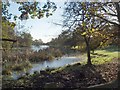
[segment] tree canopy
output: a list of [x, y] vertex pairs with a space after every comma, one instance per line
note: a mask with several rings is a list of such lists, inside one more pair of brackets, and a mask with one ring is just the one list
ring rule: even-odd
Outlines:
[[[91, 64], [90, 51], [93, 47], [89, 44], [92, 42], [92, 43], [95, 42], [96, 36], [101, 36], [101, 39], [95, 47], [93, 48], [103, 45], [101, 44], [107, 42], [108, 38], [109, 38], [113, 35], [107, 32], [111, 31], [111, 29], [106, 27], [110, 27], [111, 25], [112, 24], [118, 27], [120, 26], [118, 14], [119, 14], [118, 10], [119, 6], [119, 3], [113, 2], [108, 3], [92, 2], [66, 2], [65, 5], [66, 5], [65, 10], [63, 15], [65, 18], [64, 23], [64, 27], [68, 27], [69, 30], [73, 30], [74, 32], [76, 29], [78, 33], [79, 31], [79, 35], [83, 36], [84, 40], [86, 44], [86, 48], [88, 57], [88, 64]], [[113, 20], [111, 22], [110, 17], [111, 19], [115, 19], [115, 21]]]
[[15, 4], [16, 2], [19, 6], [18, 11], [19, 11], [22, 13], [18, 16], [13, 14], [8, 11], [8, 9], [10, 6], [11, 5], [9, 1], [5, 2], [2, 2], [2, 16], [7, 19], [11, 19], [11, 16], [13, 16], [15, 21], [16, 19], [25, 20], [30, 18], [34, 18], [32, 19], [37, 18], [39, 19], [45, 16], [47, 17], [52, 15], [52, 14], [57, 8], [54, 2], [49, 2], [51, 1], [47, 0], [47, 2], [42, 5], [41, 6], [41, 2], [20, 2], [14, 1]]

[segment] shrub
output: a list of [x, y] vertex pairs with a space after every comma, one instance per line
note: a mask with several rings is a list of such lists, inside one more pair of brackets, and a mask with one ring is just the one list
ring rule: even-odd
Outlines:
[[39, 52], [34, 52], [29, 58], [31, 62], [38, 62], [47, 60], [51, 60], [55, 57], [61, 57], [62, 56], [62, 52], [58, 49], [52, 48], [48, 48], [46, 49], [37, 51]]

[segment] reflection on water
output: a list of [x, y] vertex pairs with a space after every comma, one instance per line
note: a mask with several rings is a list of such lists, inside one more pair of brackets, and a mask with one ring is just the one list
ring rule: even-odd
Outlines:
[[[59, 58], [49, 61], [44, 61], [39, 63], [33, 64], [32, 63], [32, 68], [25, 71], [15, 72], [13, 72], [11, 76], [14, 78], [12, 79], [17, 79], [22, 76], [25, 75], [26, 72], [31, 74], [35, 73], [33, 72], [36, 71], [40, 72], [40, 70], [43, 70], [47, 68], [56, 68], [64, 66], [68, 64], [71, 64], [79, 61], [81, 59], [77, 57], [70, 57], [64, 56], [62, 57], [58, 59]], [[30, 48], [34, 51], [37, 51], [45, 49], [49, 47], [48, 45], [40, 45], [39, 47], [33, 46]]]
[[31, 73], [33, 73], [35, 71], [39, 71], [45, 69], [49, 67], [50, 68], [56, 68], [64, 66], [64, 65], [73, 63], [78, 61], [81, 59], [74, 57], [63, 57], [57, 60], [58, 59], [56, 59], [52, 61], [45, 61], [41, 63], [35, 64], [33, 64], [33, 68], [28, 71]]
[[45, 49], [49, 47], [48, 45], [44, 45], [36, 46], [32, 45], [31, 48], [33, 51], [37, 51]]
[[[45, 61], [40, 63], [34, 64], [32, 64], [32, 68], [27, 71], [25, 71], [31, 74], [35, 73], [34, 72], [34, 71], [38, 71], [39, 72], [41, 70], [43, 70], [47, 68], [56, 68], [64, 66], [68, 64], [71, 64], [79, 61], [80, 59], [81, 58], [73, 57], [66, 57], [64, 56], [59, 59], [57, 59], [50, 61]], [[25, 73], [25, 72], [15, 73], [14, 71], [13, 76], [13, 78], [16, 79], [21, 76], [26, 74]]]

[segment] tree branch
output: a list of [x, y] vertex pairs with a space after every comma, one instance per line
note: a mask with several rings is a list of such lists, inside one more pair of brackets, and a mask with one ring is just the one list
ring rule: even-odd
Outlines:
[[98, 15], [97, 15], [90, 13], [93, 15], [105, 21], [118, 26], [120, 27], [120, 24], [114, 23], [116, 22], [109, 21], [109, 20], [102, 17]]

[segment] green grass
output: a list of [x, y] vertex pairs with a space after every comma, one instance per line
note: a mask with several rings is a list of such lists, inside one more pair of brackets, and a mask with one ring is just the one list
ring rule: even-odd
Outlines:
[[112, 51], [102, 50], [97, 50], [95, 51], [96, 55], [92, 54], [91, 55], [92, 58], [93, 56], [92, 60], [92, 64], [101, 64], [112, 61], [114, 58], [120, 58], [120, 56], [117, 54], [120, 54], [120, 52], [116, 51], [110, 52]]
[[[118, 58], [116, 59], [120, 58], [119, 53], [120, 55], [120, 49], [118, 47], [112, 46], [108, 46], [110, 47], [103, 48], [105, 49], [95, 50], [94, 54], [91, 53], [91, 58], [92, 64], [97, 65], [106, 63], [112, 61], [114, 61], [114, 58]], [[82, 62], [80, 63], [85, 64], [87, 63], [87, 59], [86, 59]]]
[[[114, 46], [114, 48], [110, 47], [108, 48], [103, 49], [99, 50], [96, 50], [94, 54], [91, 54], [91, 60], [93, 65], [97, 65], [104, 64], [110, 62], [111, 62], [118, 59], [119, 57], [120, 59], [119, 53], [120, 55], [120, 49], [119, 51], [117, 47], [117, 50]], [[86, 64], [87, 64], [87, 56], [88, 55], [84, 54], [80, 56], [82, 59], [80, 62], [77, 62], [82, 64], [80, 65], [75, 64], [62, 67], [56, 69], [51, 71], [53, 73], [59, 71], [70, 71], [80, 69], [80, 67], [81, 67]]]
[[[94, 54], [91, 54], [92, 64], [94, 64], [96, 66], [98, 65], [99, 66], [100, 64], [104, 64], [108, 62], [113, 62], [111, 61], [118, 60], [113, 58], [120, 58], [120, 56], [117, 55], [120, 54], [120, 51], [114, 50], [114, 49], [113, 47], [111, 51], [109, 47], [109, 50], [107, 49], [96, 50]], [[55, 69], [47, 69], [46, 71], [51, 73], [55, 73], [64, 72], [62, 73], [66, 72], [64, 73], [68, 72], [69, 73], [75, 71], [75, 72], [78, 71], [85, 71], [86, 69], [84, 67], [85, 63], [86, 65], [87, 60], [87, 56], [85, 53], [78, 56], [81, 57], [82, 60], [80, 62], [70, 65], [66, 65], [66, 66]], [[17, 83], [12, 82], [14, 83], [9, 85], [13, 85], [15, 84], [19, 86], [22, 86], [29, 85], [28, 83], [29, 82], [30, 83], [32, 83], [28, 80], [28, 79], [28, 77], [31, 81], [32, 76], [34, 78], [34, 77], [38, 77], [40, 74], [38, 72], [34, 72], [34, 74], [32, 75], [30, 75], [30, 77], [27, 76], [23, 77], [17, 81], [15, 82]], [[23, 66], [27, 66], [28, 65], [24, 63]], [[10, 77], [10, 81], [11, 79], [13, 77]], [[9, 74], [9, 71], [6, 72]], [[27, 83], [26, 81], [27, 80], [29, 81]], [[5, 70], [4, 73], [6, 73]], [[4, 83], [8, 83], [6, 82], [4, 82]], [[8, 78], [3, 78], [6, 79]], [[103, 66], [105, 65], [101, 65]], [[100, 67], [98, 67], [96, 67], [98, 68]], [[12, 83], [11, 81], [10, 83]], [[89, 67], [88, 68], [89, 70]], [[103, 68], [104, 70], [104, 67]], [[8, 82], [9, 83], [9, 80]], [[27, 79], [26, 78], [27, 77]]]

